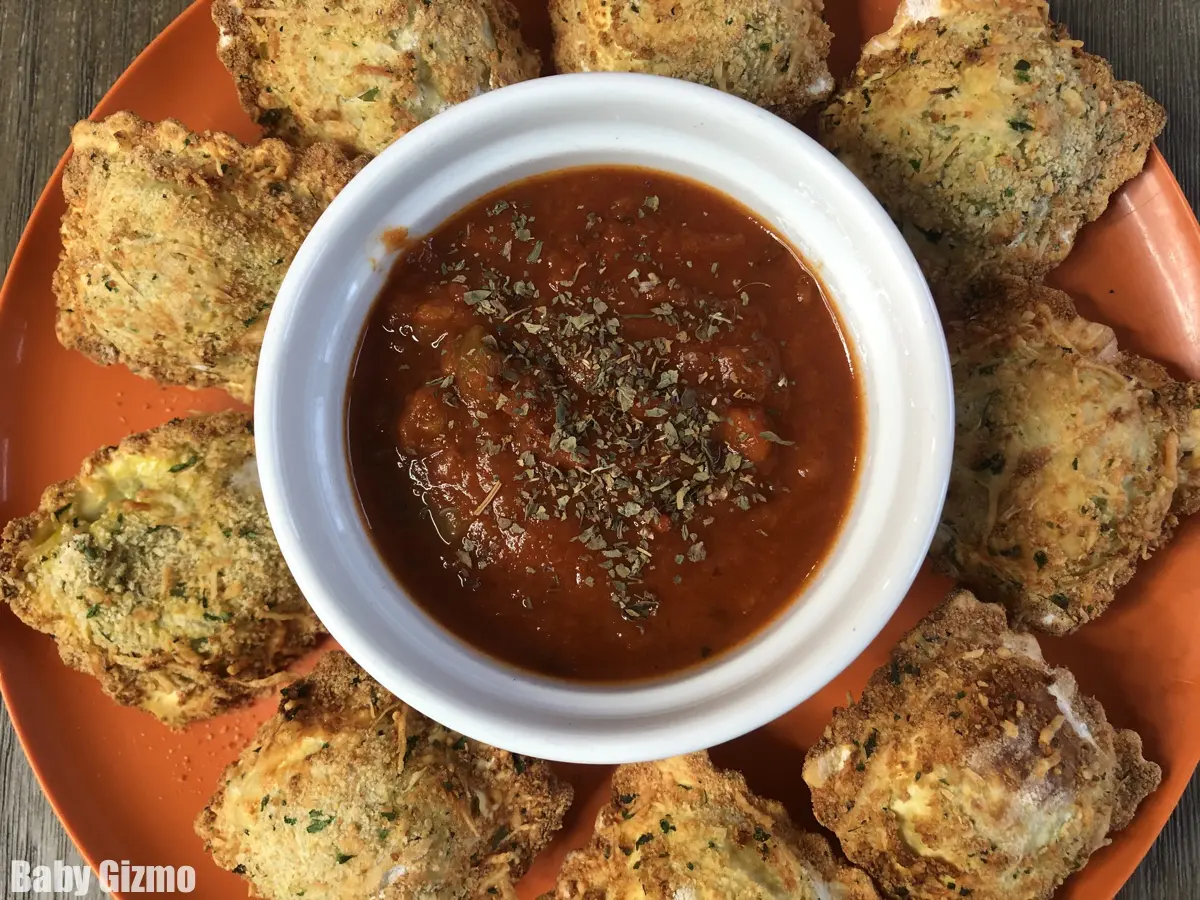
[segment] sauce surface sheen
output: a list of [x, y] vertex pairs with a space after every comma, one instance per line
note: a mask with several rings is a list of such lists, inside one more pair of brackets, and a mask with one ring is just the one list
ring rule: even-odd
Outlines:
[[562, 170], [508, 186], [469, 206], [403, 252], [368, 318], [348, 392], [347, 439], [353, 477], [369, 532], [385, 562], [419, 605], [445, 628], [476, 648], [526, 670], [575, 681], [625, 681], [674, 674], [752, 638], [791, 602], [832, 549], [852, 500], [864, 427], [860, 386], [835, 313], [796, 253], [742, 205], [707, 187], [673, 175], [622, 166]]

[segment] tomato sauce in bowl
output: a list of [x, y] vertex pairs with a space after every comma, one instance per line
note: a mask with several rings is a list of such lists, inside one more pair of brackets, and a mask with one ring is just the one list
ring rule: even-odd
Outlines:
[[832, 549], [852, 502], [864, 433], [861, 385], [835, 311], [797, 253], [746, 208], [710, 187], [673, 175], [623, 166], [561, 170], [508, 186], [474, 203], [404, 250], [367, 319], [349, 388], [346, 426], [351, 473], [370, 535], [382, 559], [419, 607], [465, 643], [522, 669], [579, 682], [621, 682], [672, 675], [736, 647], [765, 627], [796, 598]]

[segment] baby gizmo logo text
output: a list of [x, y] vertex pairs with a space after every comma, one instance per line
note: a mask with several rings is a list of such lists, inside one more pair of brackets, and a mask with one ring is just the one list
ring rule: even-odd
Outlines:
[[39, 894], [69, 894], [83, 897], [91, 888], [94, 877], [99, 888], [106, 893], [191, 893], [195, 888], [195, 870], [189, 866], [152, 866], [134, 865], [127, 861], [104, 860], [95, 873], [86, 865], [68, 865], [57, 859], [52, 865], [35, 865], [23, 860], [14, 860], [11, 864], [6, 896], [32, 893]]

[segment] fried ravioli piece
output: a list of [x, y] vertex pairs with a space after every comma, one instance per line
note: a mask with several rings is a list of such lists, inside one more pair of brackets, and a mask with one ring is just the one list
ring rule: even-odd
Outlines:
[[0, 541], [0, 593], [25, 624], [55, 636], [64, 663], [97, 678], [108, 695], [121, 704], [141, 707], [175, 728], [247, 700], [277, 681], [283, 669], [324, 632], [291, 578], [270, 527], [257, 478], [251, 421], [237, 412], [174, 421], [96, 452], [84, 462], [78, 477], [47, 488], [35, 514], [8, 523]]
[[515, 900], [514, 885], [559, 828], [572, 799], [572, 789], [555, 778], [546, 763], [508, 753], [453, 733], [397, 700], [339, 650], [325, 655], [310, 676], [283, 690], [278, 714], [265, 722], [240, 758], [227, 768], [222, 784], [196, 823], [196, 830], [220, 866], [245, 874], [257, 896], [272, 900], [302, 896], [309, 900], [376, 898], [380, 900], [463, 900], [493, 896]]
[[1072, 674], [1046, 665], [1034, 637], [1009, 631], [1003, 609], [959, 590], [920, 624], [893, 650], [891, 662], [875, 672], [858, 704], [835, 710], [833, 722], [807, 756], [802, 775], [812, 790], [816, 818], [836, 833], [848, 858], [866, 870], [888, 896], [935, 900], [969, 895], [974, 900], [1044, 900], [1134, 815], [1137, 805], [1160, 783], [1160, 768], [1142, 757], [1141, 739], [1133, 731], [1114, 731], [1097, 701], [1079, 693]]
[[561, 72], [616, 71], [661, 75], [699, 83], [739, 96], [793, 122], [809, 108], [829, 97], [835, 85], [827, 64], [833, 35], [823, 19], [824, 0], [616, 0], [550, 0], [556, 68]]
[[1102, 215], [1112, 193], [1142, 170], [1150, 146], [1165, 124], [1165, 112], [1135, 84], [1115, 80], [1107, 62], [1087, 53], [1050, 19], [1045, 0], [903, 0], [892, 30], [870, 41], [847, 87], [822, 114], [820, 140], [863, 180], [899, 224], [941, 301], [952, 306], [962, 288], [1004, 272], [1036, 279], [1066, 258], [1080, 227]]
[[1159, 364], [1118, 350], [1113, 330], [1078, 316], [1067, 294], [1007, 278], [993, 297], [980, 302], [987, 312], [946, 327], [956, 391], [956, 443], [949, 492], [931, 555], [940, 568], [988, 600], [1005, 602], [1017, 623], [1053, 634], [1065, 634], [1100, 615], [1112, 601], [1116, 590], [1133, 576], [1137, 562], [1168, 541], [1179, 515], [1195, 511], [1200, 501], [1195, 482], [1195, 448], [1200, 439], [1200, 416], [1195, 403], [1200, 385], [1177, 384]]
[[1200, 382], [1192, 382], [1186, 386], [1186, 397], [1184, 404], [1190, 411], [1180, 437], [1180, 445], [1181, 457], [1179, 471], [1179, 485], [1176, 491], [1174, 509], [1180, 515], [1188, 514], [1200, 511]]
[[237, 399], [249, 403], [267, 315], [289, 263], [319, 215], [365, 161], [349, 159], [329, 144], [296, 151], [273, 139], [248, 148], [224, 133], [192, 133], [175, 120], [150, 124], [129, 113], [118, 113], [100, 122], [81, 121], [72, 131], [73, 154], [62, 183], [68, 206], [62, 225], [64, 251], [53, 282], [58, 301], [57, 333], [61, 343], [103, 365], [122, 363], [135, 373], [165, 383], [195, 387], [222, 387]]
[[397, 138], [448, 107], [490, 90], [539, 76], [541, 65], [539, 54], [523, 43], [517, 11], [507, 0], [215, 0], [212, 14], [220, 32], [218, 54], [235, 79], [243, 108], [270, 133], [297, 145], [330, 140], [362, 153], [377, 154]]
[[705, 752], [650, 763], [620, 766], [614, 776], [611, 802], [600, 811], [591, 845], [567, 856], [555, 890], [541, 900], [693, 900], [875, 900], [879, 896], [864, 873], [835, 858], [825, 838], [796, 830], [781, 804], [751, 794], [741, 773], [716, 770]]

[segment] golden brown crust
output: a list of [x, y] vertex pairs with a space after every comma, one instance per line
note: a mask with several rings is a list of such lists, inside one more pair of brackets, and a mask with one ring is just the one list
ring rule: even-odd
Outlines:
[[1179, 478], [1179, 486], [1176, 492], [1174, 512], [1180, 516], [1189, 515], [1200, 511], [1200, 383], [1194, 382], [1187, 385], [1180, 402], [1187, 412], [1186, 422], [1180, 433], [1180, 446], [1181, 454]]
[[892, 30], [870, 42], [849, 84], [822, 115], [821, 140], [871, 188], [904, 232], [944, 308], [952, 309], [966, 288], [1005, 273], [1038, 279], [1067, 256], [1079, 229], [1105, 211], [1111, 194], [1141, 171], [1152, 142], [1165, 125], [1165, 112], [1135, 84], [1116, 81], [1107, 62], [1087, 53], [1050, 19], [1047, 5], [1040, 0], [906, 0]]
[[1135, 731], [1125, 729], [1115, 731], [1113, 740], [1117, 761], [1116, 775], [1117, 783], [1110, 832], [1122, 831], [1131, 822], [1141, 801], [1156, 789], [1161, 781], [1161, 769], [1157, 764], [1147, 761], [1143, 755], [1143, 741]]
[[605, 0], [550, 0], [556, 68], [561, 72], [628, 71], [673, 77], [707, 85], [749, 100], [792, 122], [831, 94], [834, 84], [827, 65], [832, 34], [822, 17], [823, 0], [719, 0], [705, 3], [670, 0], [637, 0], [633, 2], [609, 2]]
[[611, 802], [601, 809], [590, 845], [567, 856], [555, 889], [542, 900], [715, 900], [737, 897], [743, 900], [816, 900], [825, 896], [845, 900], [877, 900], [878, 895], [865, 874], [835, 857], [824, 837], [797, 831], [781, 804], [753, 795], [740, 772], [715, 770], [705, 752], [655, 762], [621, 766], [614, 772]]
[[218, 55], [235, 80], [242, 106], [267, 132], [301, 146], [317, 141], [332, 141], [356, 152], [377, 154], [398, 137], [444, 109], [486, 91], [539, 76], [541, 58], [522, 41], [518, 14], [509, 0], [339, 0], [215, 0], [212, 13], [220, 33]]
[[986, 599], [1004, 602], [1021, 625], [1062, 635], [1101, 615], [1144, 558], [1169, 540], [1177, 518], [1195, 503], [1187, 483], [1189, 442], [1195, 444], [1194, 385], [1177, 384], [1160, 364], [1119, 350], [1111, 328], [1079, 318], [1067, 294], [1016, 279], [1001, 279], [990, 292], [976, 293], [970, 302], [982, 311], [946, 326], [956, 390], [956, 445], [949, 492], [932, 552], [935, 564]]
[[323, 630], [291, 578], [269, 525], [257, 481], [250, 418], [236, 412], [175, 421], [97, 451], [83, 463], [78, 477], [47, 487], [35, 514], [9, 522], [0, 540], [0, 595], [27, 625], [55, 636], [64, 663], [99, 679], [105, 692], [120, 704], [142, 707], [175, 728], [246, 701], [277, 681], [288, 664], [316, 642]]
[[72, 130], [73, 155], [64, 172], [63, 188], [68, 207], [62, 223], [63, 254], [53, 282], [58, 302], [57, 334], [61, 343], [103, 365], [124, 364], [135, 373], [165, 383], [199, 387], [222, 387], [240, 401], [251, 400], [257, 358], [269, 310], [288, 264], [320, 213], [366, 161], [350, 159], [328, 144], [295, 151], [273, 139], [248, 148], [224, 133], [193, 133], [172, 119], [152, 125], [125, 111], [98, 122], [81, 122]]
[[311, 674], [283, 691], [278, 713], [263, 724], [238, 761], [228, 767], [218, 791], [196, 821], [196, 830], [220, 866], [245, 874], [257, 895], [270, 900], [296, 897], [374, 897], [383, 900], [465, 900], [492, 896], [515, 900], [513, 886], [560, 827], [573, 790], [556, 779], [546, 763], [513, 755], [452, 733], [399, 701], [339, 650], [325, 655]]
[[1114, 732], [1098, 702], [1079, 693], [1071, 673], [1047, 665], [1034, 638], [1009, 631], [1001, 606], [981, 603], [966, 591], [957, 591], [907, 635], [893, 651], [891, 661], [873, 674], [859, 703], [834, 711], [833, 722], [807, 755], [804, 770], [818, 820], [836, 832], [849, 859], [869, 872], [888, 896], [928, 900], [970, 895], [978, 900], [1045, 900], [1131, 817], [1135, 808], [1159, 784], [1160, 769], [1141, 757], [1140, 739], [1131, 732]]

